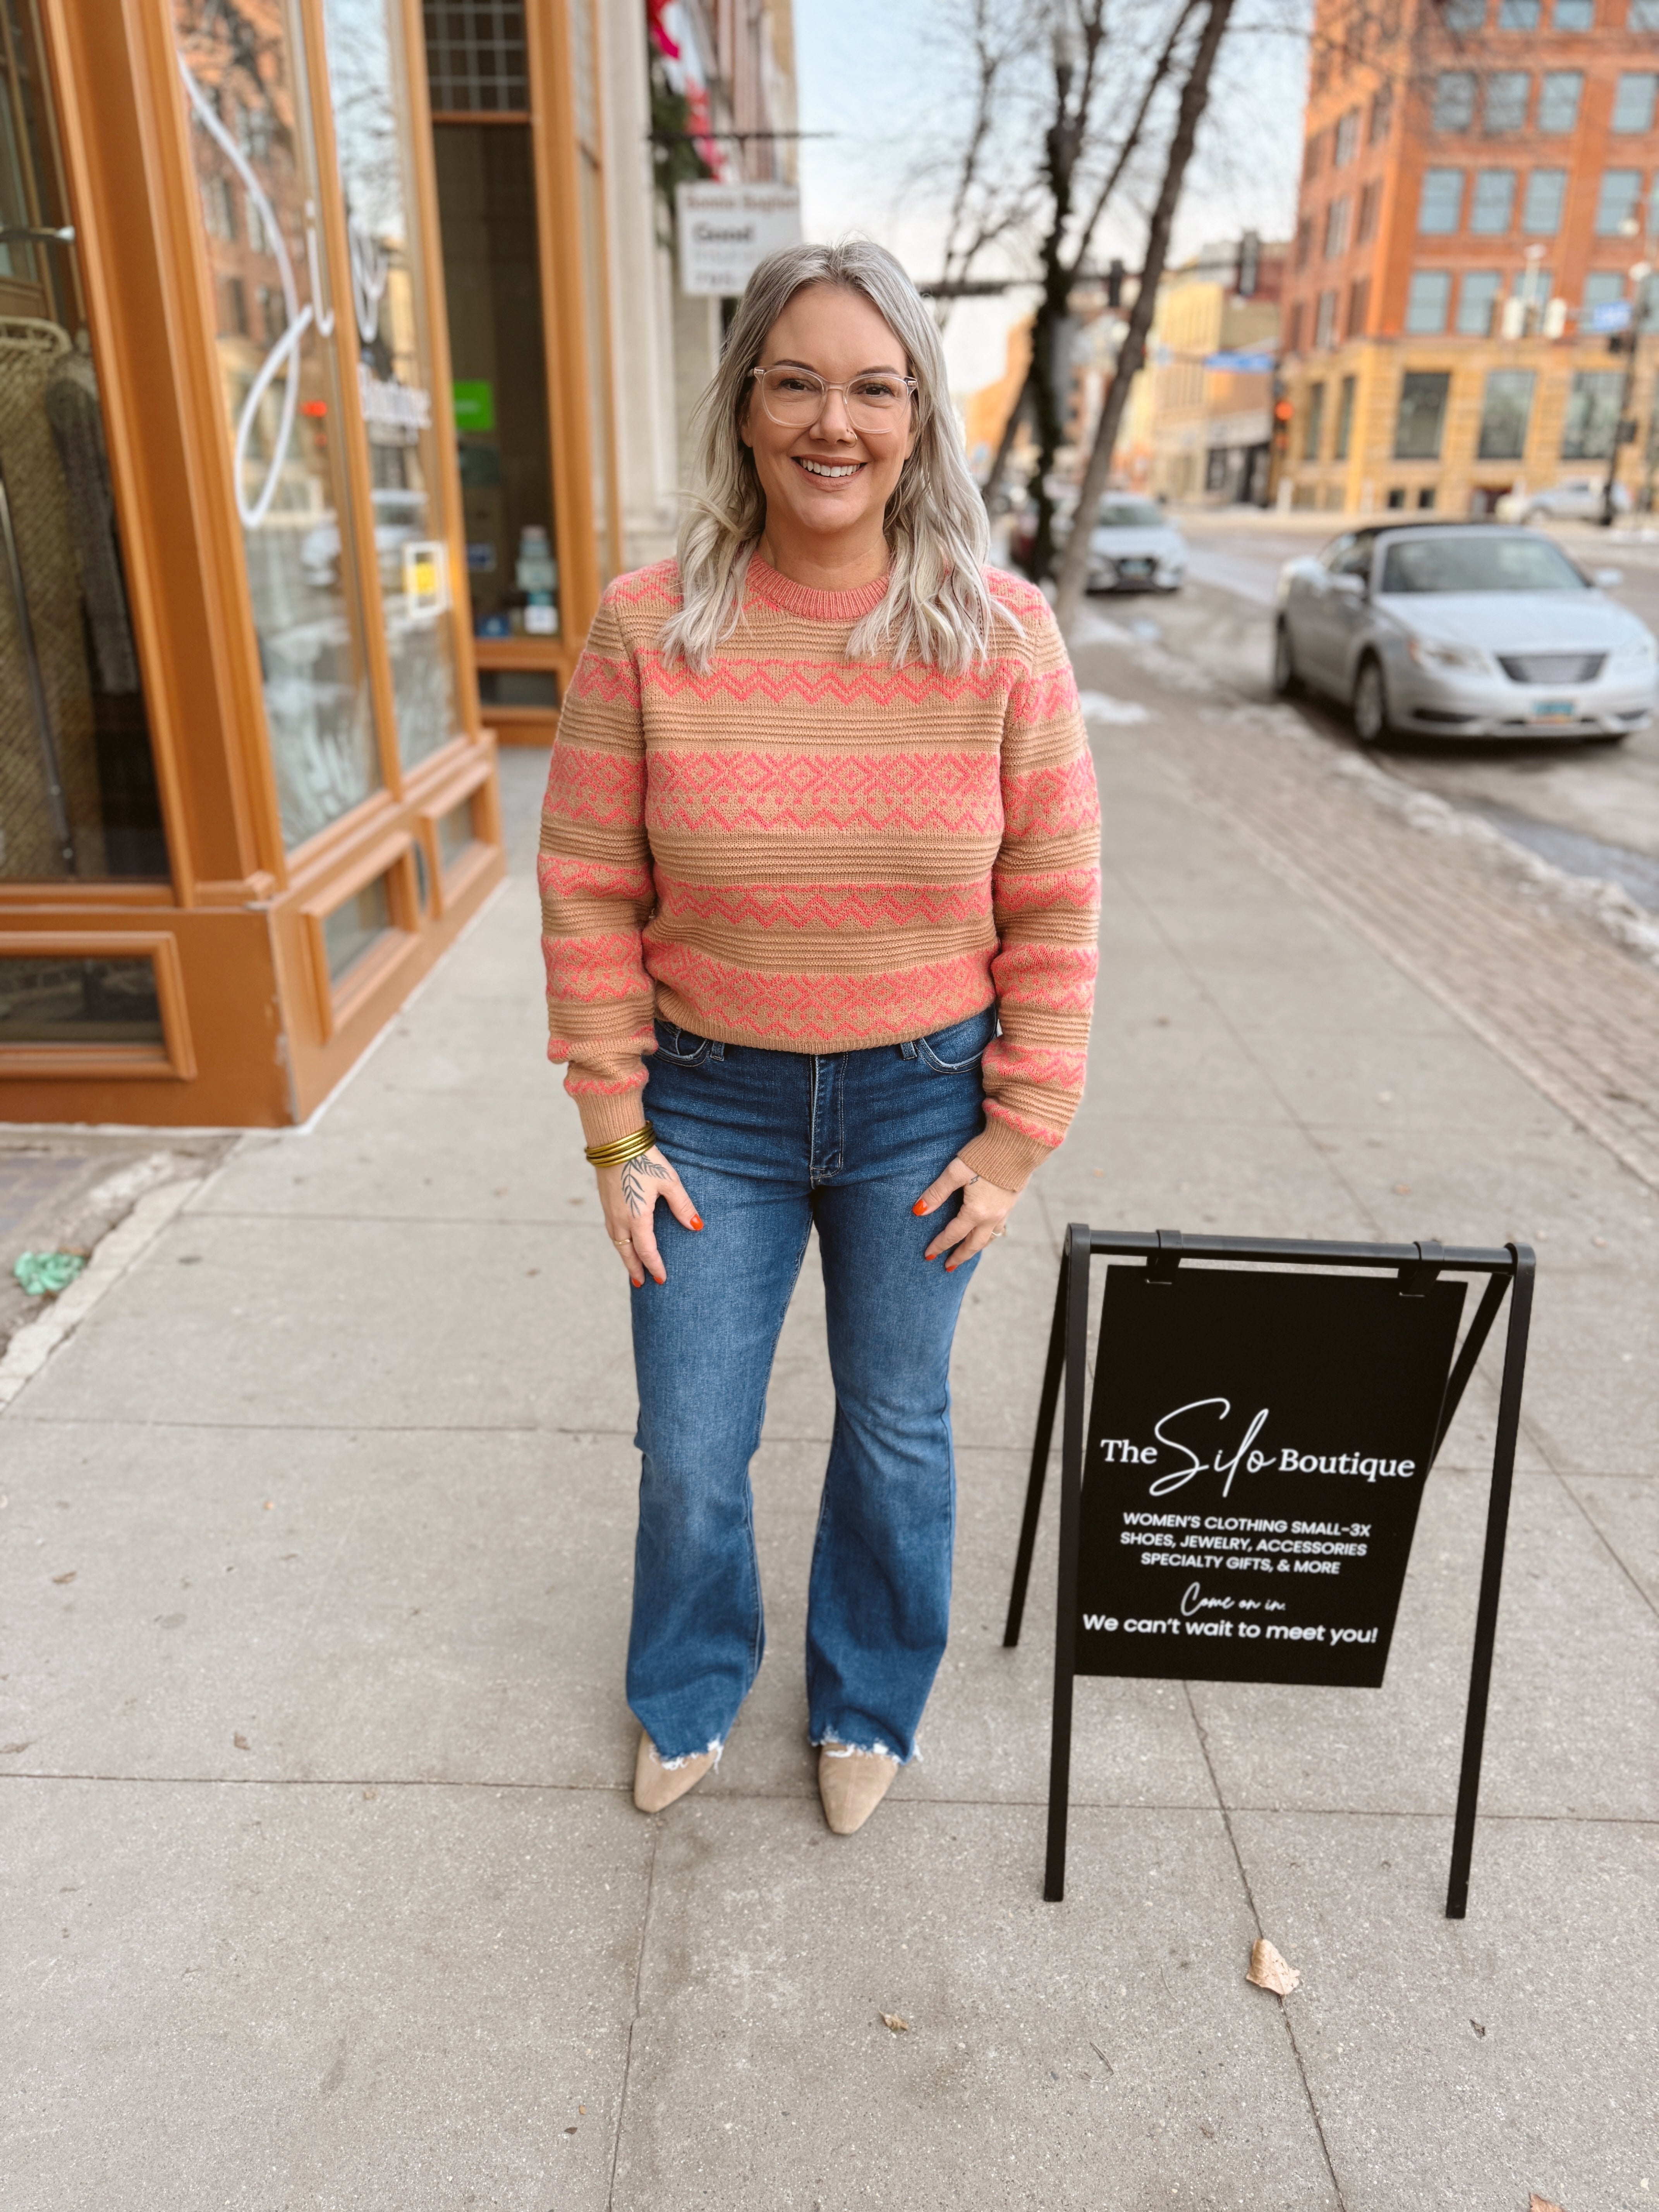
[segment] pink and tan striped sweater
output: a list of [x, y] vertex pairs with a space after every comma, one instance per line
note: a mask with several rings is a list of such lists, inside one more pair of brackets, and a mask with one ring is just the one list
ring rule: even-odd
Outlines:
[[847, 659], [848, 636], [886, 585], [833, 595], [795, 585], [757, 559], [750, 564], [743, 617], [704, 677], [663, 662], [656, 639], [678, 595], [672, 561], [618, 579], [606, 590], [568, 690], [546, 786], [539, 866], [552, 1060], [564, 1062], [590, 1144], [638, 1127], [653, 1018], [725, 1042], [823, 1054], [910, 1040], [997, 1004], [1002, 1029], [982, 1062], [988, 1127], [963, 1155], [989, 1182], [1016, 1189], [1061, 1139], [1081, 1093], [1097, 961], [1099, 818], [1094, 776], [1073, 674], [1049, 608], [1034, 586], [994, 570], [988, 580], [1024, 633], [1000, 625], [989, 660], [959, 676]]

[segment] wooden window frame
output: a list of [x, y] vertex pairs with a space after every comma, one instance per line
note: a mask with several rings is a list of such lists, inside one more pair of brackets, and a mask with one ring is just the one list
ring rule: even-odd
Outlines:
[[169, 931], [81, 931], [22, 930], [0, 935], [0, 957], [149, 958], [152, 967], [163, 1035], [161, 1045], [0, 1045], [0, 1077], [70, 1078], [85, 1080], [113, 1077], [190, 1080], [197, 1075], [197, 1066], [176, 937]]

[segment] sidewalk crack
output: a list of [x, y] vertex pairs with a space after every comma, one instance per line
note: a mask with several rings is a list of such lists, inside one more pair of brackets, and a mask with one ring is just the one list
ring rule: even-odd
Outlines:
[[653, 1820], [651, 1851], [647, 1868], [647, 1891], [637, 1955], [632, 2007], [627, 2031], [622, 2083], [619, 2096], [605, 2212], [614, 2212], [621, 2149], [630, 2080], [635, 2030], [640, 2019], [643, 1973], [654, 1900], [654, 1887], [661, 1833], [661, 1822]]
[[[1254, 1892], [1211, 1756], [1206, 1733], [1194, 1699], [1189, 1681], [1182, 1685], [1219, 1813], [1236, 1863], [1256, 1937], [1265, 1935]], [[1279, 2010], [1340, 2212], [1349, 2210], [1287, 2003], [1280, 2000]]]

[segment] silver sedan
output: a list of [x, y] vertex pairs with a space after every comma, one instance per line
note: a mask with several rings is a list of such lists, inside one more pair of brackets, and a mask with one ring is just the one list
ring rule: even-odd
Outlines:
[[1522, 528], [1446, 524], [1360, 529], [1340, 536], [1317, 557], [1289, 562], [1279, 580], [1273, 678], [1281, 693], [1306, 685], [1349, 705], [1360, 742], [1373, 745], [1393, 733], [1509, 739], [1528, 735], [1617, 740], [1648, 722], [1659, 691], [1659, 650], [1648, 627], [1605, 595], [1621, 578], [1614, 569], [1585, 574], [1552, 539]]

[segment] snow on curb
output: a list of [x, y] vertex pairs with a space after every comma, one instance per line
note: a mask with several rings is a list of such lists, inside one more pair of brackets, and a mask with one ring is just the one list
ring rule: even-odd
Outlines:
[[[141, 1255], [163, 1228], [202, 1186], [205, 1177], [191, 1177], [167, 1184], [141, 1195], [128, 1216], [100, 1242], [87, 1268], [38, 1318], [16, 1330], [0, 1363], [0, 1409], [9, 1405]], [[151, 1164], [146, 1161], [125, 1175], [139, 1175]]]

